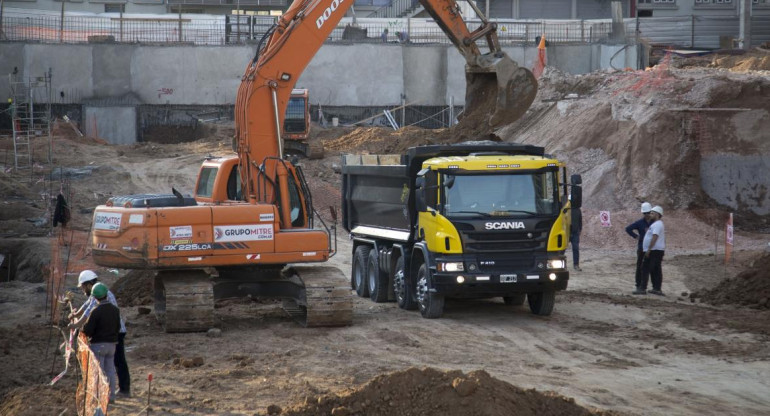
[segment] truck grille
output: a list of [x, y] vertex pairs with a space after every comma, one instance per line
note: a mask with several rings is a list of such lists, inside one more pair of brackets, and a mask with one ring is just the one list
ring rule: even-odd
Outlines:
[[[547, 241], [547, 233], [540, 231], [521, 232], [509, 231], [483, 232], [475, 231], [469, 232], [461, 232], [461, 237], [463, 240], [463, 245], [467, 253], [493, 253], [508, 252], [512, 253], [521, 252], [530, 252], [540, 250], [545, 250]], [[532, 236], [529, 237], [530, 232]]]

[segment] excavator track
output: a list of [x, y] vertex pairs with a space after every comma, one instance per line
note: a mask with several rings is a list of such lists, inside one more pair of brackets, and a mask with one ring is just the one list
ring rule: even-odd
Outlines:
[[159, 271], [155, 278], [155, 313], [157, 318], [163, 326], [166, 332], [199, 332], [206, 331], [214, 326], [214, 293], [209, 274], [201, 270], [177, 271]]
[[304, 286], [298, 299], [283, 299], [283, 308], [292, 318], [305, 327], [342, 326], [350, 325], [352, 321], [353, 298], [350, 290], [345, 284], [347, 280], [341, 270], [335, 267], [325, 266], [312, 266], [310, 267], [293, 267], [289, 269], [293, 274], [290, 279], [297, 279], [297, 284]]

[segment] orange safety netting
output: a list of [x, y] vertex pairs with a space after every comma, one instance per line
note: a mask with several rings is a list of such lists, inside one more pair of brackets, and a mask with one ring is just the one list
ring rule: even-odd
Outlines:
[[81, 380], [78, 384], [76, 395], [76, 402], [77, 414], [80, 416], [91, 416], [95, 414], [97, 407], [101, 409], [102, 414], [106, 415], [109, 398], [109, 383], [107, 377], [101, 369], [98, 361], [88, 345], [85, 335], [81, 332], [78, 338], [78, 349], [77, 354], [81, 369]]
[[655, 67], [649, 68], [644, 71], [635, 71], [630, 74], [638, 79], [634, 84], [627, 88], [619, 89], [612, 94], [615, 95], [625, 91], [630, 91], [634, 93], [638, 96], [651, 91], [666, 89], [671, 83], [677, 81], [670, 71], [672, 57], [671, 53], [667, 52], [663, 59]]

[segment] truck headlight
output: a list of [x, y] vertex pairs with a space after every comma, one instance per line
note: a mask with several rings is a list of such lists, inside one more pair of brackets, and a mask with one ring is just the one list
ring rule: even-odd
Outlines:
[[464, 266], [462, 262], [438, 262], [437, 269], [442, 272], [457, 272], [464, 271]]
[[549, 259], [547, 263], [547, 267], [550, 269], [564, 269], [566, 265], [566, 264], [565, 260], [557, 259]]

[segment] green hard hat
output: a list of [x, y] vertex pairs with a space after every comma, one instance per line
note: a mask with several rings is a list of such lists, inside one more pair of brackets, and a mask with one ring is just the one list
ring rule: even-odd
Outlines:
[[96, 283], [93, 287], [91, 291], [91, 294], [97, 299], [101, 299], [106, 297], [108, 292], [108, 288], [104, 284], [100, 283]]

